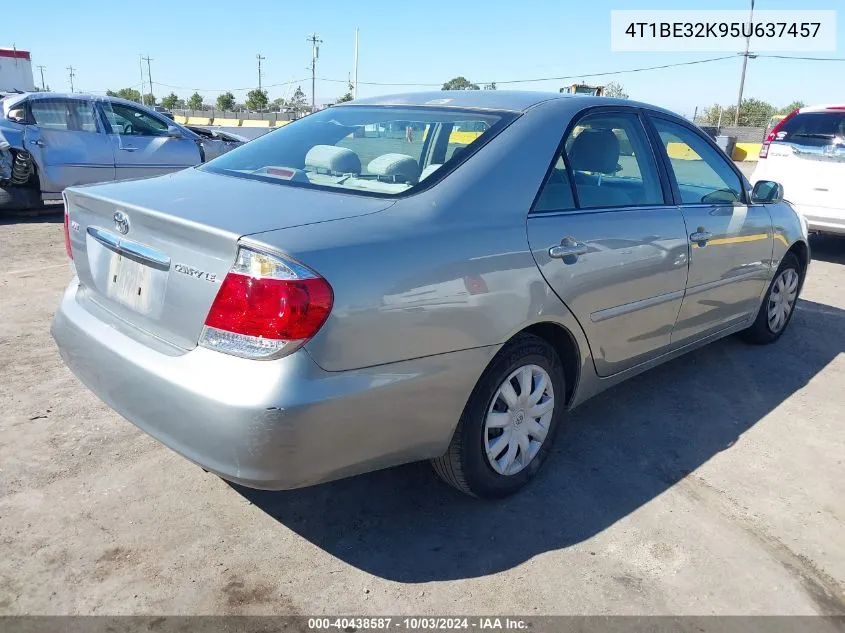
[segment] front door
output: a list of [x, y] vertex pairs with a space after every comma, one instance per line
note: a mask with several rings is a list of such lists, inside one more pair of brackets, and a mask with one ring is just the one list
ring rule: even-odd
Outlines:
[[773, 246], [770, 215], [764, 205], [750, 205], [743, 181], [724, 154], [699, 131], [683, 122], [653, 116], [652, 120], [659, 136], [675, 193], [682, 210], [689, 234], [690, 254], [689, 278], [686, 293], [672, 339], [673, 347], [749, 319], [758, 308], [761, 295], [769, 278]]
[[24, 146], [33, 156], [40, 169], [39, 179], [42, 192], [58, 193], [69, 186], [114, 180], [115, 172], [113, 153], [107, 136], [97, 122], [92, 102], [85, 99], [32, 98], [28, 103], [30, 124], [25, 127]]
[[117, 179], [142, 178], [165, 174], [199, 164], [201, 160], [199, 147], [197, 141], [191, 138], [180, 137], [176, 138], [168, 135], [169, 122], [166, 118], [157, 116], [138, 107], [105, 100], [100, 103], [110, 130], [109, 137], [114, 150]]
[[587, 335], [598, 375], [608, 376], [655, 357], [668, 348], [687, 280], [687, 236], [680, 209], [670, 204], [671, 196], [667, 181], [659, 176], [656, 159], [638, 114], [631, 109], [590, 112], [575, 123], [527, 221], [530, 247], [545, 279], [576, 316]]

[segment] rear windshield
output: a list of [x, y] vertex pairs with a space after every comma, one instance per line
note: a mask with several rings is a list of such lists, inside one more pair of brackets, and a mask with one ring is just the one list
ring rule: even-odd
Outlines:
[[800, 113], [785, 122], [776, 135], [776, 140], [788, 142], [795, 144], [819, 147], [828, 145], [845, 143], [845, 111], [829, 111], [825, 112], [806, 112]]
[[515, 118], [514, 113], [427, 107], [344, 106], [325, 109], [265, 135], [225, 154], [201, 167], [205, 170], [238, 177], [257, 179], [284, 185], [331, 189], [377, 196], [399, 196], [431, 183], [453, 168]]

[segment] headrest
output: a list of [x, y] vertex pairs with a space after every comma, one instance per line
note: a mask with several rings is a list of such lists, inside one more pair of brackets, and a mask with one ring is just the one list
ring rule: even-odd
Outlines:
[[453, 151], [451, 155], [450, 160], [460, 159], [462, 154], [464, 154], [467, 150], [467, 146], [457, 146]]
[[616, 172], [620, 154], [620, 148], [618, 138], [611, 130], [596, 130], [584, 129], [573, 141], [568, 153], [572, 169], [580, 171], [586, 171], [607, 174], [612, 174]]
[[368, 171], [372, 174], [383, 177], [389, 177], [399, 182], [416, 183], [419, 177], [420, 172], [418, 163], [414, 158], [408, 155], [394, 153], [390, 153], [379, 156], [369, 163], [368, 167]]
[[361, 168], [360, 157], [349, 149], [330, 145], [316, 145], [307, 152], [305, 159], [305, 166], [310, 168], [326, 170], [332, 173], [339, 174], [360, 174]]

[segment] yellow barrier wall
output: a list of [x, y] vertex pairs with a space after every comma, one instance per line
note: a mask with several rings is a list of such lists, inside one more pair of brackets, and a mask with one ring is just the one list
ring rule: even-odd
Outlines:
[[176, 115], [175, 114], [174, 119], [175, 122], [183, 125], [187, 123], [187, 117], [186, 117], [182, 115]]
[[278, 120], [275, 125], [275, 127], [282, 127], [292, 122], [289, 120]]
[[[762, 143], [737, 143], [734, 148], [732, 159], [736, 161], [757, 161]], [[700, 156], [696, 154], [693, 150], [684, 144], [680, 143], [668, 143], [667, 148], [667, 152], [670, 158], [685, 160], [700, 160]]]
[[213, 121], [213, 125], [217, 126], [230, 127], [239, 127], [241, 122], [239, 119], [233, 118], [215, 118]]
[[210, 117], [200, 117], [192, 116], [187, 118], [187, 124], [194, 125], [205, 126], [210, 125], [211, 121]]
[[761, 143], [736, 143], [732, 157], [736, 161], [758, 161], [760, 152], [762, 145]]
[[270, 120], [254, 120], [246, 119], [242, 121], [242, 127], [252, 127], [256, 128], [261, 127], [270, 127]]
[[462, 144], [469, 144], [478, 138], [483, 133], [480, 132], [454, 131], [456, 132], [450, 132], [449, 143]]

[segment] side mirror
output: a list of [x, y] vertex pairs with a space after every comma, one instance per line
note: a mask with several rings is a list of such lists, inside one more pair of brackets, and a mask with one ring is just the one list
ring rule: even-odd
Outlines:
[[182, 131], [177, 127], [172, 125], [167, 128], [166, 136], [172, 138], [182, 138], [183, 136]]
[[783, 200], [784, 190], [782, 185], [774, 181], [760, 180], [753, 187], [751, 197], [753, 203], [776, 203]]

